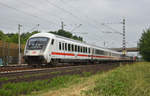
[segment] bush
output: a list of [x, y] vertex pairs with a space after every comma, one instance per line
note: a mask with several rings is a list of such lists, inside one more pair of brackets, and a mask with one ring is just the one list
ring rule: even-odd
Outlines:
[[138, 45], [139, 47], [139, 52], [142, 56], [144, 60], [149, 61], [150, 61], [150, 28], [146, 30], [145, 29], [141, 37]]

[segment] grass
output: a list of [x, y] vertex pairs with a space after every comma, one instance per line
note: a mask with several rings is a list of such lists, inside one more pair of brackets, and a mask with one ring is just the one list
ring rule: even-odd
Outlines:
[[8, 79], [8, 77], [1, 77], [0, 79], [0, 83], [2, 81], [7, 81]]
[[2, 77], [0, 78], [0, 82], [5, 81], [16, 79], [16, 77], [23, 78], [29, 78], [35, 76], [39, 76], [53, 74], [60, 74], [62, 72], [58, 71], [53, 71], [55, 72], [45, 73], [34, 74], [28, 75], [19, 76], [11, 77]]
[[56, 77], [51, 80], [41, 80], [40, 82], [40, 80], [32, 82], [26, 82], [16, 83], [12, 83], [4, 84], [0, 90], [0, 96], [20, 96], [22, 94], [30, 94], [34, 91], [39, 91], [45, 89], [52, 89], [50, 90], [62, 88], [69, 86], [71, 84], [79, 82], [79, 77], [81, 76], [77, 75], [73, 75], [71, 76], [68, 75], [64, 76]]
[[[125, 66], [121, 65], [117, 68], [108, 72], [99, 72], [95, 75], [93, 75], [89, 72], [83, 72], [82, 75], [69, 75], [57, 77], [50, 80], [35, 81], [33, 82], [11, 83], [5, 84], [1, 90], [0, 88], [0, 96], [19, 96], [23, 94], [27, 96], [27, 94], [31, 94], [28, 96], [38, 96], [38, 95], [38, 94], [45, 93], [48, 94], [43, 96], [45, 96], [55, 96], [65, 96], [150, 96], [150, 63], [146, 62], [138, 63], [136, 63], [131, 65], [127, 65]], [[42, 92], [41, 93], [37, 93], [40, 92]]]
[[83, 72], [82, 75], [83, 73], [83, 77], [88, 77], [92, 75], [92, 73], [90, 72]]
[[50, 72], [50, 74], [60, 74], [62, 72], [58, 71], [53, 71], [55, 72]]
[[5, 81], [16, 79], [17, 77], [22, 78], [29, 78], [35, 76], [36, 76], [48, 75], [48, 73], [41, 73], [39, 74], [35, 74], [27, 75], [19, 76], [7, 77], [2, 77], [0, 78], [0, 82]]
[[67, 70], [64, 72], [72, 72], [74, 70], [69, 69], [71, 70]]
[[95, 86], [92, 88], [88, 90], [82, 92], [83, 95], [83, 92], [85, 96], [150, 96], [150, 63], [144, 62], [142, 63], [138, 63], [131, 65], [122, 66], [112, 71], [105, 73], [98, 78], [95, 82]]

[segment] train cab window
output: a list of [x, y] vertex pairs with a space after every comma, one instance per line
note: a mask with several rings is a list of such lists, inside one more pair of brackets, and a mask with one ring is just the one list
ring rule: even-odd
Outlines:
[[62, 43], [62, 50], [64, 50], [64, 43]]
[[54, 39], [52, 39], [51, 44], [52, 46], [54, 43]]
[[61, 44], [61, 42], [59, 42], [59, 50], [61, 50], [62, 49]]
[[72, 51], [74, 51], [74, 45], [72, 45]]
[[71, 44], [68, 44], [68, 51], [71, 51]]
[[90, 51], [90, 48], [88, 48], [88, 53], [92, 53]]
[[75, 52], [79, 51], [77, 49], [77, 45], [75, 45]]
[[65, 49], [67, 52], [67, 43], [65, 43]]

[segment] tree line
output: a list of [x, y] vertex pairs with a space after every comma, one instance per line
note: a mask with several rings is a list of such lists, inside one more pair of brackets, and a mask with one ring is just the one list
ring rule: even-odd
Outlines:
[[[6, 42], [13, 43], [18, 43], [18, 33], [7, 33], [5, 34], [1, 29], [0, 31], [0, 40], [2, 40]], [[74, 35], [68, 31], [64, 30], [59, 30], [57, 31], [51, 31], [47, 32], [50, 33], [58, 35], [69, 38], [76, 40], [83, 41], [83, 38], [79, 36]], [[21, 44], [25, 44], [29, 37], [33, 35], [33, 34], [40, 33], [39, 31], [32, 31], [34, 32], [29, 32], [23, 33], [19, 36], [22, 38], [20, 38]]]
[[144, 30], [138, 44], [139, 50], [139, 52], [143, 59], [147, 61], [150, 61], [150, 28], [149, 28], [145, 30]]

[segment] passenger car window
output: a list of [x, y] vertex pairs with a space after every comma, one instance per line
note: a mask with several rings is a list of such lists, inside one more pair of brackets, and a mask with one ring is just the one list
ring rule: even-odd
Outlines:
[[77, 52], [77, 45], [75, 45], [75, 52]]
[[62, 43], [62, 50], [64, 50], [64, 43]]
[[78, 52], [80, 52], [80, 46], [78, 46]]
[[71, 51], [71, 46], [72, 45], [68, 44], [68, 51]]
[[67, 52], [67, 43], [65, 43], [65, 49]]
[[61, 42], [59, 42], [59, 50], [61, 50]]
[[52, 46], [54, 43], [54, 39], [52, 39], [51, 44]]
[[88, 53], [90, 53], [90, 48], [88, 48]]
[[74, 45], [72, 45], [72, 51], [74, 51]]

